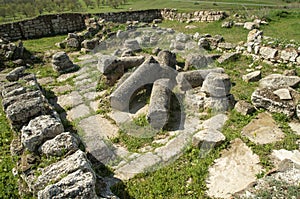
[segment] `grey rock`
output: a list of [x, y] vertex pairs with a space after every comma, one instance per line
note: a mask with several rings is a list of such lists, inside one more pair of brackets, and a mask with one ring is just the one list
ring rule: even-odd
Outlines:
[[156, 129], [162, 129], [168, 121], [169, 117], [169, 113], [171, 94], [172, 87], [170, 84], [170, 80], [166, 79], [159, 79], [154, 82], [150, 99], [150, 103], [147, 118], [151, 126]]
[[204, 48], [202, 49], [209, 50], [210, 49], [210, 45], [209, 41], [205, 38], [200, 38], [198, 42], [199, 49], [200, 48]]
[[176, 60], [176, 54], [171, 52], [167, 50], [163, 50], [158, 53], [158, 61], [161, 65], [162, 66], [166, 66], [170, 67], [174, 69], [176, 68], [177, 61]]
[[117, 62], [118, 64], [117, 57], [108, 55], [103, 55], [101, 56], [100, 56], [98, 60], [98, 64], [97, 67], [100, 72], [104, 74], [108, 74], [112, 72], [114, 72], [112, 71], [118, 67]]
[[125, 40], [124, 45], [124, 47], [130, 49], [135, 52], [137, 52], [141, 50], [141, 48], [137, 40], [133, 39], [127, 39], [129, 40]]
[[80, 41], [76, 38], [70, 38], [66, 40], [66, 47], [77, 49], [80, 47]]
[[233, 95], [229, 95], [225, 97], [205, 97], [204, 100], [204, 109], [211, 109], [216, 112], [222, 112], [227, 111], [233, 108], [235, 103], [235, 99], [234, 99]]
[[236, 103], [234, 109], [235, 107], [235, 110], [243, 115], [247, 115], [251, 114], [255, 112], [255, 109], [253, 105], [245, 101], [241, 100]]
[[74, 137], [71, 133], [67, 132], [65, 132], [58, 135], [54, 138], [45, 142], [42, 145], [39, 149], [39, 151], [41, 154], [45, 154], [47, 156], [61, 156], [73, 151], [75, 151], [78, 149], [79, 141], [78, 139]]
[[278, 96], [273, 93], [273, 91], [267, 88], [262, 88], [264, 89], [258, 89], [254, 91], [251, 97], [252, 102], [255, 107], [258, 108], [263, 108], [273, 113], [282, 113], [288, 116], [289, 117], [293, 116], [295, 111], [295, 106], [293, 100], [281, 100]]
[[95, 175], [88, 160], [87, 159], [86, 154], [80, 150], [79, 150], [74, 153], [61, 160], [42, 169], [41, 170], [41, 175], [37, 176], [33, 176], [33, 179], [29, 177], [27, 181], [29, 187], [32, 191], [37, 192], [44, 189], [49, 184], [53, 184], [60, 181], [64, 176], [77, 171], [82, 171], [89, 172]]
[[42, 115], [31, 120], [28, 125], [23, 127], [21, 131], [21, 141], [24, 146], [30, 151], [33, 152], [37, 150], [39, 146], [45, 142], [46, 141], [53, 138], [58, 135], [62, 133], [64, 130], [63, 126], [60, 121], [53, 117], [49, 115]]
[[54, 54], [52, 58], [52, 65], [54, 70], [60, 73], [70, 72], [71, 71], [76, 69], [77, 68], [76, 64], [75, 66], [71, 60], [70, 60], [68, 55], [64, 52], [58, 52]]
[[83, 99], [81, 95], [80, 95], [78, 91], [74, 91], [70, 93], [65, 95], [58, 96], [57, 103], [58, 104], [62, 107], [65, 108], [71, 108], [83, 103]]
[[18, 80], [20, 76], [22, 76], [26, 68], [23, 66], [19, 67], [18, 67], [13, 70], [6, 75], [6, 79], [9, 81], [16, 81]]
[[297, 76], [297, 71], [294, 69], [290, 69], [292, 70], [285, 70], [283, 73], [283, 75], [288, 76]]
[[263, 58], [268, 60], [275, 59], [275, 58], [278, 54], [278, 50], [270, 47], [261, 47], [259, 51], [259, 53]]
[[17, 129], [21, 127], [33, 118], [43, 114], [46, 114], [50, 112], [50, 108], [48, 107], [47, 103], [43, 97], [35, 97], [37, 98], [33, 98], [26, 100], [21, 100], [16, 102], [12, 104], [7, 107], [6, 112], [8, 118], [11, 122], [13, 126]]
[[295, 62], [297, 57], [298, 57], [298, 52], [294, 49], [284, 49], [286, 50], [282, 50], [280, 54], [280, 58], [284, 61], [288, 61]]
[[204, 129], [212, 129], [216, 130], [221, 131], [224, 125], [228, 119], [227, 115], [223, 114], [218, 114], [205, 121], [201, 124], [201, 128]]
[[253, 72], [252, 72], [242, 76], [242, 79], [246, 82], [256, 82], [260, 80], [261, 78], [261, 71], [255, 71]]
[[192, 67], [194, 67], [198, 69], [205, 68], [213, 61], [209, 60], [208, 59], [205, 55], [199, 54], [189, 54], [186, 59], [185, 64], [184, 70], [187, 70], [191, 68]]
[[227, 61], [232, 61], [238, 58], [240, 54], [241, 53], [234, 52], [232, 53], [224, 53], [221, 57], [216, 60], [221, 64]]
[[276, 124], [276, 123], [270, 114], [266, 113], [259, 113], [257, 117], [257, 118], [254, 119], [247, 125], [242, 129], [242, 135], [247, 137], [248, 138], [253, 142], [257, 144], [264, 144], [273, 143], [281, 140], [284, 138], [284, 134], [281, 130]]
[[224, 69], [222, 68], [216, 68], [212, 69], [194, 70], [193, 71], [181, 72], [177, 75], [176, 80], [178, 85], [180, 89], [184, 91], [197, 87], [202, 86], [203, 82], [209, 73], [213, 72], [218, 73], [224, 73]]
[[198, 132], [193, 136], [192, 141], [193, 146], [197, 147], [201, 147], [203, 144], [203, 147], [210, 147], [217, 146], [224, 142], [226, 138], [225, 137], [220, 131], [213, 129], [206, 129]]
[[252, 30], [259, 27], [258, 26], [256, 23], [252, 22], [245, 22], [244, 24], [244, 28], [248, 30]]
[[30, 99], [39, 97], [42, 98], [42, 94], [40, 90], [35, 90], [37, 91], [32, 91], [24, 93], [19, 95], [15, 95], [3, 98], [2, 103], [4, 109], [6, 110], [8, 106], [9, 106], [21, 100], [28, 100]]
[[176, 41], [179, 42], [186, 43], [190, 38], [190, 36], [183, 33], [180, 33], [176, 35]]
[[219, 73], [211, 72], [206, 77], [203, 83], [201, 90], [202, 91], [206, 93], [211, 97], [225, 97], [230, 94], [231, 84], [230, 79], [228, 75], [223, 73]]
[[77, 119], [87, 116], [91, 113], [91, 111], [88, 106], [84, 104], [81, 104], [77, 106], [68, 111], [67, 112], [67, 119], [71, 121], [75, 121], [73, 120]]
[[134, 177], [136, 175], [140, 173], [147, 172], [154, 170], [157, 165], [161, 162], [161, 158], [158, 156], [151, 153], [147, 153], [139, 157], [127, 164], [120, 168], [115, 171], [116, 175], [116, 177], [121, 179], [123, 180], [127, 180]]
[[281, 88], [294, 87], [298, 86], [300, 82], [300, 77], [296, 76], [287, 76], [279, 74], [271, 74], [260, 80], [259, 83], [260, 88], [272, 88], [277, 89]]
[[49, 199], [47, 198], [55, 199], [74, 198], [78, 199], [83, 198], [95, 199], [98, 198], [95, 191], [95, 187], [96, 181], [95, 174], [81, 170], [78, 170], [72, 173], [71, 173], [58, 182], [47, 186], [42, 190], [38, 192], [38, 198], [43, 199]]
[[168, 68], [170, 67], [161, 67], [157, 61], [152, 57], [150, 57], [129, 76], [110, 96], [110, 100], [112, 108], [115, 109], [123, 111], [124, 110], [129, 110], [129, 103], [131, 98], [136, 91], [141, 88], [148, 84], [152, 84], [153, 83], [158, 79], [164, 78], [168, 78], [175, 81], [175, 78], [177, 74], [175, 70]]
[[262, 40], [263, 35], [263, 31], [261, 31], [257, 29], [252, 29], [254, 30], [249, 31], [247, 38], [247, 42], [261, 42]]
[[222, 43], [218, 43], [218, 48], [220, 48], [226, 50], [231, 50], [237, 47], [236, 46], [236, 45], [231, 43], [225, 42], [220, 42]]
[[128, 37], [128, 32], [126, 31], [118, 30], [116, 34], [116, 37], [119, 39], [124, 39]]
[[226, 21], [222, 23], [221, 27], [224, 28], [231, 28], [233, 26], [233, 22], [231, 21]]
[[92, 39], [90, 40], [84, 40], [81, 44], [82, 47], [86, 49], [92, 50], [97, 46], [99, 42], [98, 39]]

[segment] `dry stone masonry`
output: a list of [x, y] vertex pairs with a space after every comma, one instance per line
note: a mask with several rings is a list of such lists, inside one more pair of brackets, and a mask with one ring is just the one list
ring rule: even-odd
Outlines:
[[[9, 120], [13, 128], [18, 132], [19, 141], [18, 146], [12, 144], [12, 151], [21, 155], [23, 161], [19, 162], [18, 170], [20, 175], [28, 186], [30, 191], [39, 198], [98, 198], [96, 191], [96, 182], [98, 179], [85, 153], [79, 149], [79, 145], [80, 141], [77, 136], [69, 132], [64, 132], [64, 128], [60, 119], [57, 114], [42, 93], [34, 75], [25, 73], [23, 68], [14, 70], [18, 78], [7, 78], [12, 82], [1, 82], [1, 88], [2, 104]], [[49, 156], [58, 156], [61, 160], [42, 169], [36, 168], [33, 164], [37, 157], [44, 155]], [[33, 154], [26, 154], [29, 151]], [[12, 76], [12, 72], [7, 75]]]

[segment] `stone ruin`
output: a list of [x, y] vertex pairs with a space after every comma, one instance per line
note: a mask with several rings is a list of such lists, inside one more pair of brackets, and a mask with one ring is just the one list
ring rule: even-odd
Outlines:
[[[12, 126], [19, 132], [19, 143], [15, 140], [12, 145], [12, 153], [21, 155], [23, 150], [27, 150], [36, 155], [24, 154], [20, 163], [21, 175], [31, 191], [40, 198], [63, 198], [77, 196], [88, 198], [115, 198], [109, 189], [109, 178], [107, 182], [95, 172], [90, 161], [92, 156], [102, 163], [114, 169], [114, 177], [127, 180], [142, 172], [155, 170], [160, 165], [165, 165], [175, 160], [190, 143], [196, 147], [218, 146], [227, 139], [220, 131], [228, 118], [225, 114], [219, 114], [205, 121], [199, 121], [199, 112], [194, 110], [211, 109], [221, 113], [233, 108], [235, 101], [230, 93], [231, 85], [230, 79], [223, 68], [212, 67], [212, 60], [222, 63], [235, 59], [246, 50], [238, 46], [225, 42], [221, 35], [186, 35], [182, 33], [176, 34], [173, 30], [156, 27], [138, 29], [130, 27], [127, 31], [119, 30], [115, 35], [104, 41], [94, 40], [82, 42], [79, 47], [83, 47], [96, 54], [83, 56], [79, 71], [71, 73], [75, 66], [63, 51], [53, 55], [53, 68], [60, 73], [70, 73], [59, 76], [63, 79], [74, 76], [75, 88], [71, 93], [58, 96], [57, 103], [66, 109], [68, 100], [74, 105], [66, 113], [69, 120], [78, 122], [78, 128], [82, 128], [82, 135], [66, 132], [59, 115], [45, 97], [33, 74], [25, 74], [25, 67], [16, 68], [6, 76], [7, 81], [1, 84], [2, 105]], [[274, 74], [261, 79], [261, 74], [257, 73], [242, 77], [246, 81], [260, 81], [259, 86], [251, 96], [252, 104], [257, 108], [263, 108], [271, 112], [281, 112], [290, 117], [299, 113], [299, 93], [293, 89], [300, 83], [299, 77], [294, 74], [284, 75]], [[218, 180], [220, 176], [232, 183], [232, 168], [249, 173], [239, 182], [240, 187], [227, 187], [232, 193], [254, 181], [255, 174], [261, 171], [258, 157], [240, 139], [232, 140], [229, 148], [209, 171], [208, 184], [208, 194], [217, 197], [227, 197], [229, 193], [223, 194], [224, 186]], [[126, 123], [123, 119], [135, 117], [139, 111], [145, 111], [150, 126], [155, 130], [164, 129], [172, 122], [174, 112], [178, 111], [177, 126], [169, 130], [171, 138], [156, 140], [162, 146], [155, 148], [143, 148], [137, 153], [132, 153], [110, 141], [110, 136], [115, 136], [117, 131]], [[150, 99], [147, 109], [132, 111], [132, 103], [139, 91], [147, 89], [147, 95]], [[112, 110], [104, 116], [91, 111], [93, 102], [100, 101], [108, 97]], [[113, 88], [113, 92], [108, 96], [95, 92], [97, 86], [88, 71], [99, 76], [104, 83]], [[34, 165], [40, 161], [41, 156], [56, 157], [60, 160], [44, 168], [35, 169]], [[235, 109], [243, 114], [250, 114], [255, 108], [248, 103], [241, 101], [236, 104]], [[244, 162], [249, 160], [249, 164], [239, 165], [234, 152], [238, 149], [245, 152]], [[224, 53], [211, 55], [205, 54], [203, 49], [217, 49]], [[151, 56], [141, 50], [145, 47], [160, 46], [153, 51]], [[252, 127], [245, 127], [242, 134], [252, 139], [247, 130]], [[261, 40], [261, 34], [256, 31], [254, 36], [256, 40]], [[185, 63], [178, 63], [178, 54], [185, 59]], [[137, 129], [139, 138], [144, 136], [142, 129]], [[174, 98], [176, 98], [180, 106], [174, 109]], [[82, 143], [86, 146], [85, 152], [78, 148]], [[274, 124], [271, 117], [266, 116], [269, 123]], [[277, 139], [282, 140], [283, 134], [279, 132]], [[69, 39], [76, 38], [76, 35], [69, 35]], [[224, 164], [230, 159], [231, 165]], [[259, 138], [253, 137], [254, 143]], [[101, 96], [100, 100], [95, 95]]]

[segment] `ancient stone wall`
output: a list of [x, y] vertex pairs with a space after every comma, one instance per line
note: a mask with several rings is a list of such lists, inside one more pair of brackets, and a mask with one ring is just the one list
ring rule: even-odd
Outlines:
[[48, 15], [39, 16], [35, 18], [28, 20], [6, 24], [0, 25], [0, 37], [2, 37], [11, 40], [25, 39], [38, 38], [42, 37], [68, 33], [69, 32], [73, 32], [77, 30], [81, 30], [85, 28], [84, 19], [85, 16], [81, 14], [71, 14]]
[[[27, 20], [0, 25], [0, 37], [8, 39], [12, 41], [14, 40], [25, 39], [38, 38], [60, 34], [64, 34], [76, 31], [82, 30], [86, 27], [84, 22], [85, 18], [92, 16], [90, 14], [68, 13], [63, 14], [47, 15], [40, 16], [29, 20]], [[151, 22], [155, 19], [162, 19], [161, 15], [160, 10], [146, 10], [144, 11], [135, 11], [112, 13], [100, 13], [95, 15], [108, 21], [123, 23], [127, 21]]]
[[[39, 16], [33, 19], [16, 22], [5, 24], [0, 25], [0, 38], [5, 38], [9, 40], [13, 41], [21, 39], [26, 39], [39, 38], [47, 36], [51, 36], [59, 34], [64, 34], [76, 31], [82, 30], [86, 27], [84, 21], [86, 18], [91, 17], [91, 14], [69, 13], [62, 14], [56, 14]], [[199, 21], [208, 22], [220, 20], [226, 17], [226, 13], [222, 11], [198, 11], [191, 13], [179, 13], [173, 9], [168, 9], [158, 10], [153, 9], [153, 10], [134, 11], [102, 13], [93, 14], [107, 21], [122, 23], [129, 21], [151, 22], [155, 19], [162, 19], [184, 21]]]
[[203, 22], [209, 22], [218, 21], [227, 17], [227, 14], [223, 11], [198, 11], [187, 13], [183, 13], [179, 12], [178, 13], [176, 9], [162, 9], [161, 12], [163, 19], [171, 20], [175, 20], [183, 22], [190, 22], [194, 21]]

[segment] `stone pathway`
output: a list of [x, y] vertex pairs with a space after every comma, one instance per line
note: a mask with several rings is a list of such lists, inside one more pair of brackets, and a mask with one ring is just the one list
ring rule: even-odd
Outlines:
[[[171, 162], [175, 160], [183, 153], [184, 149], [190, 145], [194, 133], [201, 128], [201, 121], [195, 116], [188, 116], [184, 121], [181, 129], [169, 133], [169, 137], [165, 137], [154, 141], [163, 145], [163, 146], [154, 149], [150, 147], [143, 149], [144, 153], [134, 153], [130, 152], [125, 148], [112, 143], [110, 140], [118, 135], [119, 125], [147, 111], [148, 107], [147, 105], [139, 110], [135, 113], [128, 113], [115, 111], [108, 114], [111, 119], [96, 113], [99, 102], [95, 99], [104, 93], [96, 91], [97, 79], [101, 75], [96, 67], [97, 55], [92, 56], [85, 56], [79, 57], [83, 60], [77, 64], [81, 66], [80, 70], [74, 73], [61, 75], [56, 81], [63, 82], [72, 77], [75, 85], [70, 89], [70, 85], [53, 87], [53, 91], [58, 94], [57, 104], [66, 110], [65, 116], [68, 120], [73, 121], [86, 147], [86, 150], [99, 161], [115, 169], [115, 177], [123, 180], [127, 180], [139, 173], [152, 170]], [[59, 95], [59, 94], [67, 90], [71, 90], [68, 94]]]

